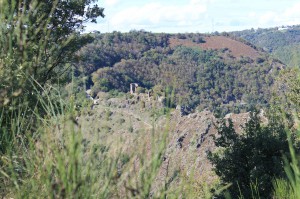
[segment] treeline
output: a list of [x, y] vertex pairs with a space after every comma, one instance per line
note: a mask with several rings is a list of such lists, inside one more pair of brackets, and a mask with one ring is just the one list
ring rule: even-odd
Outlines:
[[153, 89], [154, 87], [167, 88], [173, 90], [175, 94], [174, 105], [178, 105], [187, 106], [193, 109], [197, 109], [202, 110], [206, 108], [222, 115], [231, 112], [236, 112], [247, 111], [254, 106], [267, 106], [270, 95], [270, 87], [274, 81], [274, 75], [277, 74], [281, 64], [271, 59], [266, 56], [262, 56], [254, 60], [248, 57], [233, 58], [228, 49], [212, 50], [204, 50], [199, 47], [178, 46], [174, 48], [170, 48], [169, 39], [173, 37], [190, 40], [196, 43], [204, 43], [203, 35], [199, 34], [179, 34], [175, 35], [165, 34], [157, 34], [141, 31], [132, 31], [128, 33], [115, 32], [107, 34], [102, 34], [96, 33], [94, 42], [81, 49], [80, 54], [82, 60], [79, 66], [78, 74], [89, 76], [90, 80], [88, 84], [92, 89], [95, 94], [101, 91], [117, 90], [123, 92], [129, 92], [129, 84], [134, 82], [147, 89]]
[[262, 28], [239, 31], [229, 33], [235, 36], [240, 37], [257, 46], [262, 48], [283, 62], [287, 65], [294, 67], [300, 65], [299, 55], [300, 57], [300, 28], [299, 24], [294, 26], [282, 27], [263, 29]]

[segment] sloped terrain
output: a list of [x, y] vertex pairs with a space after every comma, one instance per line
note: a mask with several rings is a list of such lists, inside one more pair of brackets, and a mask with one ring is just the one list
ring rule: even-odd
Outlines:
[[299, 57], [300, 53], [300, 25], [295, 25], [293, 26], [280, 27], [261, 29], [263, 28], [256, 29], [252, 29], [232, 32], [231, 34], [241, 38], [263, 49], [267, 52], [272, 54], [273, 56], [281, 61], [287, 65], [294, 67], [298, 67], [300, 65], [300, 61]]
[[[211, 151], [215, 150], [213, 139], [217, 134], [216, 126], [218, 121], [212, 113], [208, 111], [204, 111], [182, 116], [179, 110], [172, 110], [170, 116], [158, 114], [163, 108], [165, 106], [151, 97], [151, 101], [143, 94], [133, 96], [127, 95], [120, 97], [111, 97], [106, 93], [99, 93], [97, 104], [89, 111], [87, 115], [82, 115], [78, 120], [82, 128], [85, 142], [96, 145], [100, 141], [107, 144], [99, 146], [105, 151], [112, 156], [122, 153], [122, 157], [128, 157], [128, 164], [133, 164], [135, 169], [139, 168], [137, 152], [140, 152], [150, 160], [152, 151], [159, 146], [159, 142], [151, 142], [157, 139], [152, 136], [160, 137], [165, 131], [167, 134], [167, 139], [166, 148], [163, 157], [163, 162], [160, 168], [152, 188], [154, 193], [166, 179], [170, 185], [175, 187], [180, 185], [179, 176], [189, 179], [198, 179], [197, 183], [205, 182], [209, 184], [214, 184], [218, 179], [212, 170], [212, 167], [207, 158], [207, 151]], [[228, 114], [225, 118], [232, 118], [237, 132], [242, 132], [242, 127], [250, 116], [247, 112], [242, 114]], [[140, 107], [145, 101], [145, 108]]]
[[175, 37], [170, 38], [170, 46], [173, 48], [180, 45], [191, 47], [199, 47], [203, 49], [212, 49], [216, 50], [223, 49], [227, 49], [229, 50], [231, 55], [234, 57], [238, 58], [242, 56], [244, 57], [248, 57], [252, 59], [255, 59], [262, 55], [262, 53], [255, 49], [239, 41], [237, 41], [228, 37], [222, 36], [207, 36], [203, 37], [203, 41], [200, 43], [193, 42], [192, 40], [188, 39], [179, 39]]
[[257, 50], [253, 45], [233, 39], [229, 36], [193, 34], [156, 34], [141, 31], [137, 31], [124, 34], [117, 32], [106, 34], [95, 34], [95, 41], [82, 49], [78, 54], [82, 57], [82, 62], [79, 66], [80, 70], [78, 73], [83, 73], [89, 79], [87, 87], [91, 87], [94, 96], [100, 91], [106, 92], [115, 90], [128, 93], [130, 83], [136, 83], [144, 89], [158, 91], [164, 95], [173, 95], [172, 106], [181, 105], [191, 111], [208, 109], [223, 116], [231, 111], [236, 113], [249, 111], [253, 106], [264, 107], [268, 106], [268, 102], [271, 95], [269, 87], [273, 84], [278, 73], [284, 65], [261, 51]]

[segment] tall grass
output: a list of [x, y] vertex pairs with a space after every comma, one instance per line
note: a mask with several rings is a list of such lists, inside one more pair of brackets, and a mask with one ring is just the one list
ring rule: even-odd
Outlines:
[[284, 90], [285, 94], [285, 98], [283, 102], [288, 107], [279, 106], [281, 116], [284, 120], [286, 127], [287, 136], [289, 147], [289, 156], [284, 156], [284, 169], [286, 174], [286, 178], [282, 179], [274, 179], [273, 183], [274, 189], [274, 198], [283, 198], [300, 199], [300, 166], [299, 141], [300, 137], [299, 118], [299, 110], [300, 104], [299, 97], [300, 79], [299, 75], [300, 75], [298, 68], [284, 71], [281, 77], [283, 80], [283, 86], [286, 86], [287, 89]]
[[[89, 104], [82, 101], [76, 101], [75, 94], [71, 92], [67, 98], [63, 98], [59, 89], [43, 80], [48, 71], [56, 62], [55, 53], [68, 45], [76, 36], [71, 36], [59, 45], [49, 45], [51, 32], [48, 26], [49, 19], [57, 5], [58, 0], [52, 2], [52, 7], [48, 13], [44, 13], [48, 20], [39, 20], [35, 11], [40, 9], [43, 3], [42, 1], [34, 0], [27, 1], [29, 7], [25, 9], [26, 4], [22, 4], [23, 1], [12, 0], [10, 1], [0, 0], [0, 196], [6, 198], [152, 198], [179, 198], [209, 198], [213, 197], [209, 186], [192, 176], [188, 177], [175, 173], [165, 178], [162, 182], [158, 183], [157, 177], [163, 162], [163, 157], [168, 141], [167, 136], [170, 131], [170, 124], [167, 122], [165, 129], [161, 132], [153, 128], [150, 141], [141, 139], [141, 143], [136, 145], [134, 154], [126, 155], [118, 151], [114, 154], [107, 152], [105, 140], [88, 143], [83, 137], [81, 125], [76, 118], [79, 110], [83, 113], [88, 112], [89, 106], [76, 110], [76, 104]], [[274, 198], [300, 198], [300, 177], [299, 162], [291, 142], [290, 145], [292, 161], [285, 160], [288, 180], [274, 180]], [[166, 96], [170, 108], [174, 105], [172, 100], [174, 93], [169, 91], [171, 97]], [[171, 186], [170, 181], [180, 177], [180, 185], [175, 184]], [[255, 184], [253, 184], [253, 198], [259, 198]], [[169, 121], [169, 109], [164, 109], [164, 113]], [[34, 25], [29, 23], [31, 18], [37, 18]], [[226, 187], [221, 187], [217, 192], [223, 191]], [[163, 114], [152, 111], [158, 115]], [[151, 147], [149, 152], [147, 144]], [[63, 71], [69, 66], [64, 66]]]
[[[27, 120], [23, 120], [22, 114], [14, 117], [15, 122], [11, 122], [11, 130], [14, 134], [14, 139], [18, 139], [18, 143], [9, 141], [10, 145], [6, 147], [7, 153], [2, 155], [0, 173], [2, 185], [0, 195], [7, 197], [20, 198], [105, 198], [145, 198], [155, 195], [159, 197], [166, 193], [165, 188], [154, 189], [153, 185], [162, 162], [162, 158], [166, 145], [166, 137], [168, 129], [163, 133], [158, 133], [153, 130], [151, 144], [151, 153], [147, 156], [145, 145], [137, 145], [135, 154], [128, 156], [128, 160], [124, 160], [120, 152], [116, 156], [112, 156], [104, 152], [98, 146], [106, 144], [100, 141], [96, 144], [86, 144], [82, 136], [81, 127], [75, 118], [76, 114], [74, 106], [76, 100], [71, 97], [67, 104], [63, 99], [53, 102], [53, 96], [60, 96], [59, 91], [51, 87], [47, 92], [45, 89], [42, 96], [37, 97], [48, 115], [43, 117], [32, 111], [36, 128], [32, 129], [28, 128], [29, 131], [23, 134], [28, 125]], [[138, 160], [138, 168], [132, 171], [132, 164]], [[126, 162], [130, 162], [120, 170], [120, 164], [126, 164]], [[19, 132], [23, 133], [17, 136]]]
[[288, 137], [290, 153], [290, 159], [285, 156], [284, 157], [284, 161], [285, 165], [284, 167], [287, 177], [286, 179], [275, 179], [273, 183], [274, 185], [274, 198], [284, 198], [299, 199], [300, 197], [300, 169], [299, 154], [296, 153], [295, 147], [292, 141], [291, 134], [289, 130], [288, 133]]
[[[57, 53], [68, 45], [71, 39], [75, 39], [72, 35], [58, 45], [52, 45], [51, 30], [49, 26], [49, 20], [57, 6], [58, 0], [52, 2], [53, 9], [39, 17], [36, 11], [45, 6], [43, 2], [37, 0], [21, 1], [13, 0], [9, 1], [1, 0], [0, 5], [0, 135], [0, 195], [6, 198], [10, 197], [15, 198], [114, 198], [127, 197], [142, 198], [149, 197], [153, 191], [153, 183], [162, 162], [162, 156], [166, 143], [166, 133], [158, 133], [153, 130], [153, 136], [151, 141], [152, 151], [149, 157], [145, 156], [143, 147], [137, 148], [137, 156], [129, 156], [126, 161], [120, 152], [115, 157], [104, 152], [100, 147], [104, 143], [87, 144], [83, 138], [80, 125], [76, 119], [75, 99], [72, 92], [67, 99], [63, 99], [58, 89], [44, 81], [45, 75], [57, 62]], [[120, 162], [131, 162], [139, 161], [139, 170], [133, 171], [129, 163], [120, 173]], [[159, 197], [165, 190], [158, 189], [155, 193]]]

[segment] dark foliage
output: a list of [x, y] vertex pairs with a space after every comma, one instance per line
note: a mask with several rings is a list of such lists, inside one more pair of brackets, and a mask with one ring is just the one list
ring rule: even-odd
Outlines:
[[[76, 52], [84, 45], [93, 41], [93, 38], [89, 35], [82, 36], [79, 34], [83, 31], [85, 22], [94, 22], [98, 16], [104, 17], [103, 9], [94, 4], [95, 0], [69, 1], [60, 0], [54, 1], [32, 0], [27, 1], [19, 0], [5, 0], [0, 2], [0, 111], [0, 134], [9, 133], [16, 118], [20, 117], [35, 124], [35, 116], [31, 114], [35, 112], [42, 116], [47, 114], [43, 103], [39, 103], [51, 93], [47, 93], [47, 89], [56, 83], [61, 84], [70, 79], [69, 77], [71, 66], [77, 59]], [[14, 135], [5, 136], [0, 136], [0, 146], [3, 140], [10, 140]], [[27, 128], [28, 131], [35, 126], [33, 124]], [[58, 103], [57, 97], [53, 103]]]
[[0, 18], [1, 25], [0, 30], [0, 107], [7, 106], [13, 107], [12, 101], [21, 98], [20, 101], [28, 102], [29, 108], [33, 109], [36, 104], [33, 93], [41, 93], [44, 87], [48, 83], [55, 83], [60, 82], [67, 77], [66, 72], [69, 72], [71, 66], [76, 60], [75, 52], [88, 43], [92, 42], [93, 38], [89, 35], [80, 36], [80, 32], [84, 29], [84, 22], [94, 22], [98, 16], [104, 17], [103, 13], [104, 9], [92, 4], [96, 1], [95, 0], [73, 1], [62, 1], [64, 0], [53, 1], [31, 0], [32, 1], [12, 0], [1, 1]]
[[255, 185], [258, 189], [261, 198], [271, 198], [272, 190], [272, 179], [277, 178], [284, 177], [283, 159], [283, 155], [287, 155], [289, 152], [287, 137], [284, 127], [278, 120], [274, 118], [269, 120], [269, 124], [266, 126], [261, 126], [259, 117], [257, 113], [252, 112], [250, 119], [245, 125], [243, 134], [237, 134], [234, 129], [232, 121], [222, 121], [218, 130], [220, 137], [215, 138], [215, 143], [217, 147], [221, 147], [219, 152], [209, 152], [208, 157], [212, 163], [217, 174], [221, 179], [222, 184], [233, 183], [229, 188], [230, 193], [233, 198], [237, 198], [242, 195], [246, 198], [252, 198], [252, 193], [251, 186]]
[[[114, 32], [110, 34], [94, 34], [95, 41], [80, 50], [80, 54], [82, 61], [78, 68], [79, 74], [90, 76], [91, 80], [87, 87], [91, 86], [95, 94], [99, 91], [107, 91], [116, 89], [123, 92], [128, 92], [130, 83], [134, 82], [143, 87], [150, 89], [156, 85], [160, 85], [164, 88], [173, 88], [175, 91], [175, 99], [174, 103], [202, 110], [207, 108], [221, 115], [231, 112], [247, 111], [254, 106], [266, 106], [270, 96], [269, 87], [273, 84], [274, 76], [278, 73], [278, 69], [270, 58], [266, 57], [262, 57], [257, 60], [253, 60], [248, 57], [233, 58], [227, 50], [204, 50], [198, 47], [179, 46], [175, 48], [171, 48], [169, 44], [169, 38], [177, 36], [166, 34], [157, 34], [141, 31], [134, 31], [127, 33]], [[189, 39], [195, 43], [203, 42], [203, 37], [199, 34], [178, 34], [177, 37]]]

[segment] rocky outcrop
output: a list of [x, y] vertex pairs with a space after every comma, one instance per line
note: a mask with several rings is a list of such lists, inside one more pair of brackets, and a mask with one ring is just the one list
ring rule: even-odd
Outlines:
[[[133, 158], [136, 156], [137, 150], [145, 150], [142, 154], [150, 161], [153, 150], [158, 147], [160, 143], [155, 141], [157, 137], [161, 136], [164, 131], [168, 136], [166, 148], [163, 155], [163, 162], [158, 173], [156, 181], [153, 186], [153, 191], [166, 183], [173, 185], [177, 183], [183, 176], [187, 179], [194, 179], [211, 184], [215, 182], [217, 178], [212, 169], [212, 166], [207, 158], [207, 152], [215, 150], [213, 137], [218, 136], [216, 127], [218, 119], [210, 111], [204, 111], [186, 115], [182, 114], [180, 107], [172, 111], [169, 117], [154, 112], [164, 105], [156, 100], [151, 100], [145, 95], [141, 94], [137, 94], [133, 96], [125, 96], [111, 99], [107, 93], [99, 93], [96, 98], [98, 103], [92, 111], [90, 115], [80, 117], [76, 120], [81, 124], [85, 139], [92, 141], [96, 138], [102, 141], [105, 146], [111, 146], [112, 151], [119, 151]], [[225, 119], [232, 119], [236, 133], [242, 133], [244, 124], [249, 120], [249, 113], [231, 114], [225, 115]], [[261, 110], [260, 116], [263, 122], [268, 122]], [[156, 114], [158, 115], [156, 119], [152, 116]], [[139, 168], [136, 164], [133, 168]], [[179, 174], [181, 177], [177, 178]]]
[[[173, 126], [169, 134], [169, 138], [170, 140], [164, 157], [164, 161], [161, 167], [160, 175], [162, 175], [166, 178], [170, 178], [165, 174], [171, 175], [176, 172], [178, 172], [188, 177], [190, 175], [194, 175], [193, 177], [201, 176], [202, 180], [206, 176], [208, 177], [207, 180], [214, 180], [215, 178], [212, 171], [210, 162], [207, 159], [207, 151], [215, 148], [212, 135], [215, 135], [217, 132], [214, 124], [216, 121], [216, 119], [212, 113], [208, 111], [202, 111], [204, 112], [190, 114], [186, 116], [180, 116], [180, 111], [175, 111], [171, 117], [171, 126]], [[165, 171], [167, 167], [168, 171]], [[208, 176], [212, 176], [211, 178]]]
[[[212, 166], [207, 157], [207, 152], [217, 149], [214, 143], [213, 137], [217, 135], [217, 119], [210, 111], [204, 111], [197, 113], [193, 113], [185, 116], [181, 116], [180, 111], [176, 109], [171, 116], [171, 130], [169, 134], [169, 141], [164, 158], [163, 166], [162, 164], [159, 179], [163, 178], [168, 179], [173, 173], [178, 172], [187, 177], [187, 178], [192, 177], [195, 179], [200, 179], [208, 184], [214, 182], [217, 178], [217, 177], [212, 170]], [[233, 121], [234, 127], [237, 133], [242, 133], [244, 124], [249, 120], [249, 113], [231, 114], [226, 115], [224, 119], [230, 119]], [[266, 122], [266, 118], [262, 115], [262, 122]]]

